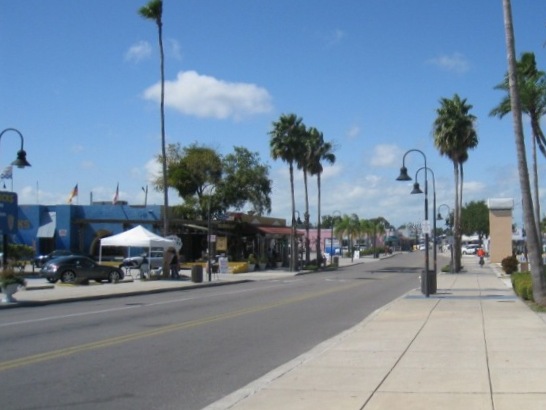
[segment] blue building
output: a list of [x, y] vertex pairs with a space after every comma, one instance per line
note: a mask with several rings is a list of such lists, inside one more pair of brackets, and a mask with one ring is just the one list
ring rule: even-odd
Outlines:
[[9, 236], [10, 242], [32, 246], [37, 255], [49, 253], [56, 249], [64, 249], [78, 251], [92, 255], [97, 255], [100, 244], [100, 238], [123, 232], [138, 225], [142, 225], [147, 229], [159, 235], [162, 224], [162, 206], [157, 205], [145, 206], [130, 206], [123, 202], [118, 202], [115, 206], [110, 202], [101, 203], [89, 205], [18, 205], [18, 233]]

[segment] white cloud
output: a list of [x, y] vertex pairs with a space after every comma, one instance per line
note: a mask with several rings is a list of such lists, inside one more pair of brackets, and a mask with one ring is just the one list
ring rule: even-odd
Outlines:
[[400, 161], [401, 156], [399, 148], [393, 144], [379, 144], [374, 147], [371, 160], [371, 166], [386, 167], [391, 166], [396, 163]]
[[486, 184], [482, 182], [476, 181], [464, 181], [463, 189], [464, 191], [463, 196], [464, 198], [464, 194], [470, 195], [481, 194], [483, 195], [486, 192], [487, 188]]
[[[175, 109], [184, 114], [204, 118], [214, 118], [221, 119], [232, 118], [237, 120], [250, 115], [270, 112], [272, 108], [271, 97], [266, 89], [247, 83], [232, 83], [217, 79], [211, 76], [201, 75], [194, 71], [178, 72], [176, 80], [165, 82], [165, 105]], [[160, 101], [160, 84], [155, 84], [144, 91], [144, 99]]]
[[153, 158], [146, 162], [146, 163], [144, 167], [146, 171], [146, 175], [147, 173], [146, 179], [150, 184], [158, 178], [162, 173], [161, 164], [154, 158]]
[[152, 50], [151, 45], [146, 41], [139, 41], [139, 42], [131, 46], [125, 54], [125, 60], [127, 61], [138, 62], [149, 57], [150, 57]]
[[444, 55], [436, 57], [427, 61], [432, 64], [444, 70], [454, 72], [458, 74], [462, 74], [466, 72], [470, 69], [470, 65], [467, 59], [460, 53], [456, 52], [450, 55]]
[[357, 138], [360, 134], [361, 130], [359, 126], [354, 125], [352, 126], [351, 126], [347, 132], [347, 137], [352, 140]]

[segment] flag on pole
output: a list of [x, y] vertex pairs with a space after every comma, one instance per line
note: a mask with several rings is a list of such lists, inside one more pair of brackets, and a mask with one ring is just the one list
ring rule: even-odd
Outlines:
[[74, 197], [78, 196], [78, 185], [77, 183], [71, 192], [68, 198], [67, 203], [71, 204]]
[[0, 179], [12, 179], [13, 177], [13, 172], [12, 174], [13, 167], [10, 165], [4, 169], [0, 175]]
[[119, 195], [119, 184], [118, 182], [115, 194], [113, 198], [113, 204], [116, 205], [118, 201]]

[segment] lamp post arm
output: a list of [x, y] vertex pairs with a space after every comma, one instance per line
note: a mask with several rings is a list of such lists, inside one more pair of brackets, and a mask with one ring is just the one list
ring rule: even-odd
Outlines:
[[403, 157], [403, 166], [405, 166], [405, 159], [407, 155], [408, 154], [412, 152], [416, 152], [420, 153], [423, 157], [424, 159], [425, 167], [427, 166], [427, 162], [426, 157], [423, 151], [422, 151], [418, 149], [411, 149], [407, 151], [406, 151]]
[[5, 128], [0, 134], [0, 140], [1, 138], [5, 132], [9, 131], [13, 131], [17, 133], [19, 136], [21, 141], [21, 145], [20, 149], [23, 150], [24, 146], [24, 139], [22, 134], [21, 133], [21, 132], [14, 128]]

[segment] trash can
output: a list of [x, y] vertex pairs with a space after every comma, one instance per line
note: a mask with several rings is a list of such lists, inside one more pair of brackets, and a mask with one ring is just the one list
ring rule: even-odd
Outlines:
[[203, 266], [201, 265], [193, 265], [191, 269], [191, 278], [192, 282], [196, 283], [200, 283], [203, 282]]
[[[436, 294], [437, 292], [437, 276], [434, 270], [429, 270], [428, 278], [426, 274], [425, 276], [424, 271], [423, 271], [421, 275], [421, 291], [425, 296], [427, 293], [427, 289], [425, 283], [428, 283], [428, 294]], [[428, 280], [428, 282], [424, 281]]]
[[335, 267], [339, 267], [339, 258], [338, 256], [334, 256], [333, 259], [333, 264]]

